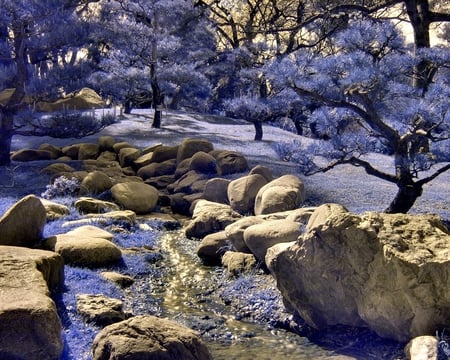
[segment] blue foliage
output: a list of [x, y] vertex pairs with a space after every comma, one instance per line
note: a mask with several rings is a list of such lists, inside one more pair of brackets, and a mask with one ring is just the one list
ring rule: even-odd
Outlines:
[[52, 199], [58, 197], [72, 196], [78, 192], [80, 188], [80, 183], [78, 179], [74, 178], [68, 178], [64, 176], [59, 176], [61, 177], [56, 178], [52, 184], [46, 186], [46, 190], [40, 195], [46, 199]]

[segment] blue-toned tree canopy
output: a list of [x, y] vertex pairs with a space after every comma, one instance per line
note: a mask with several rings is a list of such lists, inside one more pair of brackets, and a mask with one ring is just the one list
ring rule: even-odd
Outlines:
[[[92, 88], [113, 105], [122, 105], [127, 113], [137, 106], [152, 106], [154, 110], [153, 128], [161, 127], [163, 107], [224, 114], [242, 118], [254, 123], [257, 141], [263, 138], [263, 122], [289, 118], [299, 134], [323, 140], [318, 153], [331, 157], [330, 165], [322, 169], [316, 168], [309, 162], [309, 172], [324, 171], [344, 162], [364, 167], [367, 172], [396, 184], [400, 190], [387, 212], [407, 212], [422, 191], [423, 185], [448, 169], [448, 165], [435, 165], [447, 159], [449, 128], [449, 68], [450, 58], [448, 44], [450, 9], [443, 0], [304, 1], [268, 0], [39, 0], [26, 0], [15, 2], [0, 0], [0, 166], [9, 164], [11, 138], [26, 128], [28, 134], [43, 134], [31, 120], [36, 114], [28, 114], [38, 101], [52, 101], [85, 87]], [[390, 174], [380, 171], [364, 160], [363, 154], [379, 150], [395, 157], [395, 168]], [[410, 27], [412, 43], [405, 40], [404, 23]], [[420, 175], [429, 169], [426, 178]]]

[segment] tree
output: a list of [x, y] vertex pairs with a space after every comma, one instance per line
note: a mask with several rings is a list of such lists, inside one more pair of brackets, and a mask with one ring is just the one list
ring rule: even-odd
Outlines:
[[[406, 213], [422, 193], [423, 186], [450, 168], [450, 163], [435, 167], [437, 159], [428, 143], [448, 142], [450, 135], [450, 110], [448, 106], [450, 91], [449, 76], [450, 50], [446, 47], [424, 48], [414, 51], [405, 47], [403, 38], [390, 22], [365, 19], [357, 16], [350, 19], [348, 28], [331, 37], [337, 53], [325, 56], [305, 49], [274, 63], [267, 75], [278, 89], [295, 92], [299, 97], [306, 98], [323, 105], [312, 114], [318, 125], [318, 130], [331, 139], [328, 143], [333, 149], [327, 153], [334, 155], [334, 161], [327, 166], [316, 171], [325, 172], [340, 164], [350, 164], [364, 168], [367, 173], [396, 184], [398, 192], [386, 211], [392, 213]], [[364, 153], [380, 149], [393, 155], [395, 162], [394, 173], [383, 172], [363, 158]], [[412, 80], [416, 75], [416, 68], [424, 61], [432, 61], [433, 72], [426, 88], [417, 87]], [[336, 128], [336, 124], [339, 120], [351, 125], [351, 132]], [[423, 171], [433, 171], [422, 177]]]
[[[100, 35], [101, 43], [107, 43], [104, 59], [99, 63], [101, 72], [96, 77], [97, 85], [101, 87], [108, 82], [117, 86], [108, 87], [109, 93], [127, 103], [127, 97], [132, 100], [144, 94], [150, 94], [152, 106], [155, 110], [152, 126], [158, 129], [161, 125], [162, 110], [165, 105], [177, 107], [181, 104], [185, 105], [189, 96], [192, 104], [198, 100], [197, 106], [205, 107], [201, 100], [209, 95], [210, 87], [206, 78], [202, 73], [203, 68], [211, 55], [214, 45], [212, 34], [191, 2], [182, 0], [174, 1], [142, 0], [137, 1], [117, 0], [115, 1], [104, 1], [94, 7], [100, 7], [100, 11], [94, 11], [93, 15], [104, 28]], [[118, 91], [117, 83], [121, 84], [122, 91]]]
[[85, 40], [86, 29], [77, 12], [82, 10], [75, 1], [58, 0], [46, 1], [23, 0], [19, 2], [0, 0], [2, 11], [0, 15], [0, 91], [5, 95], [5, 90], [10, 89], [9, 94], [0, 105], [0, 166], [9, 164], [11, 143], [13, 135], [18, 133], [18, 115], [32, 104], [40, 100], [53, 100], [63, 92], [70, 92], [80, 87], [83, 82], [84, 74], [89, 73], [78, 55], [78, 51]]

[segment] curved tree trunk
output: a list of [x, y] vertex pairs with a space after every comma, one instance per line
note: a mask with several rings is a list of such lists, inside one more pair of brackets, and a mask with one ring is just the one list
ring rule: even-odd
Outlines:
[[407, 213], [411, 209], [415, 202], [422, 194], [423, 190], [422, 185], [414, 184], [404, 185], [398, 184], [398, 191], [395, 197], [389, 206], [385, 211], [387, 213]]

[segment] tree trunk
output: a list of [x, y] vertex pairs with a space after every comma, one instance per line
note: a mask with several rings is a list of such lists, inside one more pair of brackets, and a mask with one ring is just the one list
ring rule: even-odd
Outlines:
[[398, 191], [394, 199], [389, 206], [385, 211], [387, 213], [407, 213], [411, 209], [415, 202], [422, 194], [423, 190], [422, 186], [414, 183], [408, 185], [402, 184], [398, 184]]
[[262, 122], [260, 121], [253, 121], [253, 124], [255, 128], [255, 135], [254, 140], [257, 141], [261, 141], [263, 137], [263, 131]]
[[6, 113], [2, 112], [0, 114], [0, 166], [6, 166], [10, 164], [10, 155], [11, 145], [13, 134], [13, 119], [12, 115], [4, 114]]

